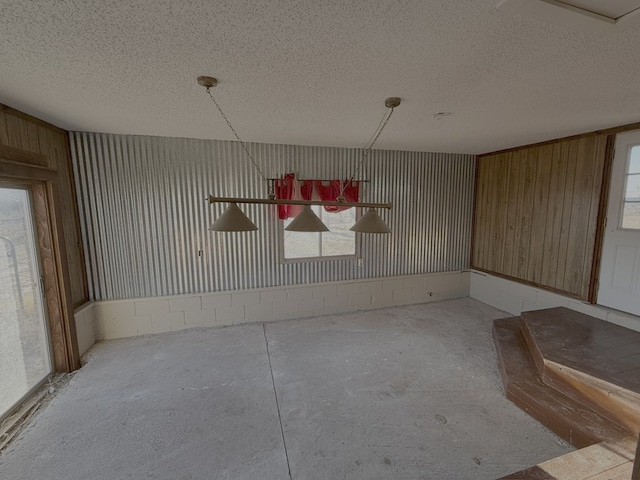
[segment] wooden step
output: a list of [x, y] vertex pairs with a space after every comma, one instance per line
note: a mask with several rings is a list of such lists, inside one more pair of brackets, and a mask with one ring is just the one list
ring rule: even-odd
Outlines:
[[542, 381], [582, 404], [589, 406], [630, 432], [640, 432], [640, 333], [589, 316], [563, 307], [521, 313], [521, 330]]
[[499, 480], [627, 480], [632, 479], [633, 463], [638, 436], [632, 435], [615, 442], [602, 442], [550, 460], [533, 467], [503, 477]]
[[629, 432], [607, 420], [603, 415], [543, 383], [534, 364], [532, 357], [529, 353], [520, 330], [520, 318], [514, 317], [494, 321], [493, 334], [506, 395], [510, 400], [569, 443], [580, 448], [604, 441], [616, 441], [629, 435]]

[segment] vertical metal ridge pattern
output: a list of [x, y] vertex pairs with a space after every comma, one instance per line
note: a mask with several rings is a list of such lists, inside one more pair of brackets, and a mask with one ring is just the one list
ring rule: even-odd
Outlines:
[[[207, 229], [227, 206], [207, 203], [208, 195], [267, 198], [267, 186], [247, 158], [238, 142], [71, 132], [70, 139], [91, 297], [96, 300], [132, 298], [253, 288], [457, 270], [469, 268], [475, 159], [473, 155], [373, 150], [362, 166], [357, 178], [371, 180], [361, 186], [362, 201], [392, 202], [392, 210], [378, 212], [393, 231], [388, 235], [363, 235], [358, 238], [363, 265], [352, 259], [283, 263], [280, 258], [281, 226], [275, 206], [240, 205], [241, 209], [257, 224], [259, 231], [244, 233], [213, 233]], [[248, 143], [248, 147], [265, 175], [272, 178], [294, 171], [300, 178], [349, 178], [358, 168], [363, 151], [357, 149]]]

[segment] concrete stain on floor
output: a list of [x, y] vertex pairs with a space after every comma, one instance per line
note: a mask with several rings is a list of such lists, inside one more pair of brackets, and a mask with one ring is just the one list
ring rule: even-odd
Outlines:
[[226, 479], [292, 480], [339, 479], [492, 479], [574, 450], [504, 398], [491, 337], [491, 320], [508, 315], [470, 298], [428, 304], [257, 325], [193, 330], [99, 343], [91, 350], [89, 361], [0, 457], [0, 479]]

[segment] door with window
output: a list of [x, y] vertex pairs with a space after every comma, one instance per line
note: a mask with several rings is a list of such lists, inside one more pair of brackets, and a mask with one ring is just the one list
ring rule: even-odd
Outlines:
[[598, 292], [598, 304], [640, 316], [640, 130], [617, 135], [614, 160], [612, 167], [610, 193], [601, 264], [600, 284]]
[[47, 325], [43, 305], [43, 294], [29, 188], [8, 184], [0, 184], [0, 420], [8, 415], [27, 396], [42, 384], [52, 372], [52, 365]]

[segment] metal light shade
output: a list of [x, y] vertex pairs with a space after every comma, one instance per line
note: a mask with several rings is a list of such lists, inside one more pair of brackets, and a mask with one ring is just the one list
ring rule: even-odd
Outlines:
[[303, 209], [285, 229], [287, 231], [310, 232], [320, 232], [329, 231], [329, 229], [313, 211], [309, 205], [305, 205]]
[[211, 225], [210, 230], [214, 231], [231, 232], [249, 231], [258, 230], [258, 228], [238, 207], [236, 203], [229, 203], [228, 207], [222, 215]]
[[369, 208], [365, 214], [349, 229], [352, 231], [362, 233], [390, 233], [391, 230], [385, 223], [377, 213], [374, 208]]

